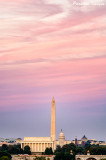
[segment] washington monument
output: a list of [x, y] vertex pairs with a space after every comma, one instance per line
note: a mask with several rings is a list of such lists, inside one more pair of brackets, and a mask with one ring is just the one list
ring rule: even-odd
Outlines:
[[56, 141], [56, 128], [55, 115], [55, 100], [53, 96], [51, 107], [51, 135], [52, 141]]

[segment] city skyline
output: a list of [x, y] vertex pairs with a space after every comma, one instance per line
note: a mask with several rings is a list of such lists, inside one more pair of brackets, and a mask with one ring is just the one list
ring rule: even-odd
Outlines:
[[[54, 96], [56, 103], [56, 137], [57, 139], [62, 128], [63, 129], [66, 139], [75, 139], [75, 135], [80, 139], [85, 134], [88, 139], [94, 138], [98, 140], [106, 140], [106, 94], [106, 22], [106, 6], [105, 1], [101, 1], [105, 5], [94, 5], [89, 1], [90, 5], [76, 5], [74, 0], [54, 0], [53, 2], [50, 0], [38, 0], [40, 1], [32, 0], [0, 0], [0, 78], [0, 137], [9, 138], [7, 137], [19, 138], [17, 137], [23, 138], [24, 136], [35, 137], [50, 136], [50, 124], [51, 100]], [[84, 2], [87, 0], [82, 0], [79, 2]]]

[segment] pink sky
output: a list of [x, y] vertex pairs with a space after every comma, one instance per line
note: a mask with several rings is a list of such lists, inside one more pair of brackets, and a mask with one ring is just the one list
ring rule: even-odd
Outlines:
[[[54, 95], [57, 103], [73, 103], [77, 104], [75, 110], [78, 108], [78, 104], [83, 103], [85, 108], [87, 107], [84, 102], [91, 104], [89, 107], [96, 107], [98, 105], [104, 104], [103, 111], [103, 115], [106, 102], [106, 8], [105, 1], [100, 1], [104, 5], [94, 5], [91, 0], [88, 5], [76, 5], [74, 0], [24, 0], [0, 0], [0, 111], [18, 111], [31, 108], [40, 104], [44, 104], [44, 108], [47, 103], [51, 103], [51, 99]], [[87, 0], [81, 0], [76, 2], [84, 3]], [[95, 0], [96, 4], [99, 1]]]

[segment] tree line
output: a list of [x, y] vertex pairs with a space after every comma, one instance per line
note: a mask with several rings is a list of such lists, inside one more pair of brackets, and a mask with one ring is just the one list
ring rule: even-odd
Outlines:
[[[45, 152], [41, 154], [46, 155], [50, 155], [54, 154], [55, 156], [54, 160], [75, 160], [75, 155], [80, 154], [80, 155], [82, 154], [86, 155], [88, 150], [89, 150], [90, 154], [93, 155], [106, 155], [106, 146], [101, 146], [97, 145], [91, 146], [93, 145], [79, 146], [74, 145], [76, 144], [70, 143], [71, 144], [67, 144], [62, 147], [58, 146], [57, 147], [55, 151], [53, 153], [52, 148], [46, 148]], [[11, 159], [11, 155], [14, 154], [14, 155], [21, 154], [28, 154], [30, 155], [31, 153], [30, 148], [29, 146], [25, 146], [24, 149], [22, 149], [20, 144], [16, 145], [11, 145], [7, 146], [6, 144], [3, 144], [1, 148], [0, 146], [0, 160], [9, 160]]]
[[53, 160], [75, 160], [75, 155], [79, 155], [78, 154], [82, 155], [86, 155], [88, 150], [89, 150], [90, 154], [93, 155], [106, 155], [106, 146], [93, 145], [79, 146], [74, 145], [76, 144], [71, 143], [69, 144], [67, 144], [62, 147], [58, 146], [57, 147], [54, 153], [55, 155], [55, 159]]
[[3, 144], [1, 148], [0, 146], [0, 160], [9, 160], [13, 157], [10, 156], [13, 154], [15, 155], [20, 154], [29, 154], [30, 155], [31, 154], [30, 147], [29, 146], [25, 146], [23, 151], [23, 149], [22, 149], [20, 144], [14, 145], [9, 145]]

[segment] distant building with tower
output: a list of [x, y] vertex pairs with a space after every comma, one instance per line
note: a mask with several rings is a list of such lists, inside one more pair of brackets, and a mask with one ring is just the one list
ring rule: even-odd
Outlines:
[[73, 139], [71, 142], [75, 144], [77, 146], [84, 146], [87, 145], [85, 146], [89, 145], [93, 145], [106, 146], [106, 142], [104, 141], [98, 141], [94, 139], [89, 139], [84, 135], [79, 141], [76, 136], [74, 141]]

